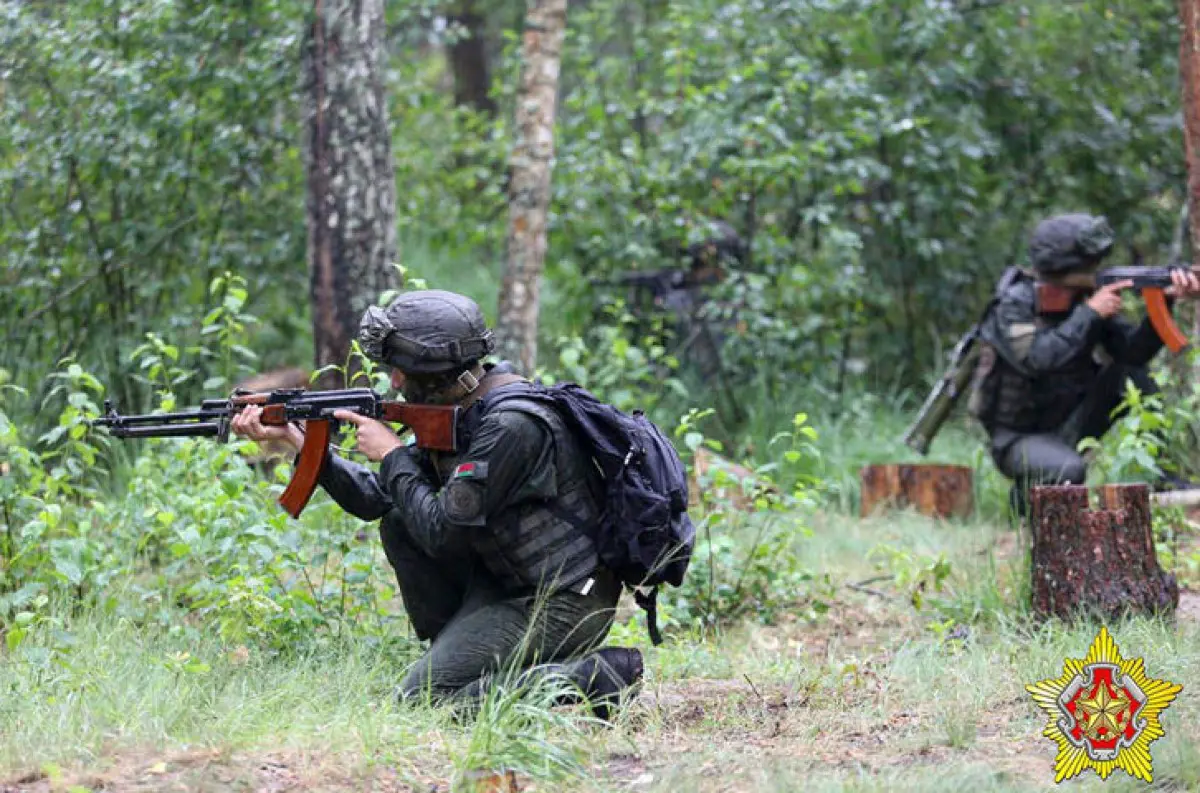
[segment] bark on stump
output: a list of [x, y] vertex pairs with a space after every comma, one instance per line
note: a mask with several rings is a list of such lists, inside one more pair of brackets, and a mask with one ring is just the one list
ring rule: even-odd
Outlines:
[[910, 507], [927, 516], [945, 518], [970, 516], [974, 506], [971, 468], [963, 466], [932, 464], [882, 464], [866, 466], [860, 470], [861, 496], [861, 516], [866, 517], [881, 509]]
[[1108, 485], [1099, 489], [1099, 509], [1089, 509], [1088, 488], [1076, 485], [1032, 487], [1031, 495], [1033, 545], [1031, 554], [1032, 604], [1035, 614], [1067, 618], [1082, 614], [1112, 620], [1126, 613], [1170, 613], [1179, 603], [1179, 590], [1175, 577], [1159, 568], [1152, 534], [1149, 489], [1145, 484], [1132, 485]]

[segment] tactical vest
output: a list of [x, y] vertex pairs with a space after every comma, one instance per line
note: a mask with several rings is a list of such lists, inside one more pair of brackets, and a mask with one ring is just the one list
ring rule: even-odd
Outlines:
[[[571, 587], [584, 581], [599, 567], [599, 560], [589, 532], [599, 517], [599, 502], [594, 479], [597, 475], [589, 457], [584, 455], [562, 420], [551, 408], [527, 400], [509, 398], [493, 410], [517, 411], [533, 417], [550, 432], [553, 440], [555, 463], [544, 475], [551, 477], [556, 495], [547, 501], [524, 501], [506, 509], [489, 519], [486, 528], [473, 536], [472, 547], [483, 563], [509, 591], [529, 591], [547, 587], [553, 591]], [[477, 426], [486, 404], [472, 411], [468, 426]]]
[[[970, 409], [990, 433], [1000, 427], [1022, 432], [1051, 432], [1058, 429], [1066, 420], [1094, 379], [1099, 368], [1092, 350], [1083, 351], [1064, 366], [1053, 372], [1037, 375], [1022, 371], [997, 352], [996, 345], [985, 334], [984, 345], [973, 380]], [[1034, 316], [1038, 332], [1052, 328], [1066, 320], [1069, 314]], [[1011, 288], [1030, 290], [1029, 299], [1033, 300], [1032, 288], [1027, 281]]]

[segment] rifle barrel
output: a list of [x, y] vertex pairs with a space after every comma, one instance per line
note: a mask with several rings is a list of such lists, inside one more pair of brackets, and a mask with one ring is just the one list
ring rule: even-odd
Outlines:
[[112, 428], [111, 433], [114, 437], [125, 438], [168, 437], [214, 437], [220, 435], [221, 429], [219, 422], [190, 422], [184, 423], [129, 426], [116, 426]]
[[119, 427], [125, 425], [157, 424], [191, 422], [198, 422], [222, 418], [228, 416], [228, 410], [203, 409], [202, 410], [155, 414], [123, 415], [105, 416], [95, 421], [95, 425]]

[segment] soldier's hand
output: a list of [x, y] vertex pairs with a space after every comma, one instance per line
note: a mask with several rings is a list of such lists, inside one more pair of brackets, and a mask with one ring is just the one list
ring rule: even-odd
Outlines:
[[291, 445], [297, 453], [303, 444], [304, 437], [302, 432], [292, 425], [284, 426], [266, 426], [261, 423], [262, 408], [255, 405], [247, 405], [238, 413], [234, 416], [230, 423], [230, 429], [237, 435], [258, 442], [267, 442], [276, 441]]
[[385, 424], [378, 421], [347, 410], [339, 410], [334, 412], [334, 418], [354, 424], [357, 430], [357, 449], [374, 462], [379, 462], [393, 450], [404, 445], [403, 441]]
[[1200, 298], [1200, 279], [1189, 269], [1177, 268], [1171, 270], [1171, 278], [1173, 285], [1166, 290], [1169, 295], [1190, 299]]
[[1103, 318], [1110, 318], [1118, 313], [1122, 307], [1121, 292], [1132, 286], [1132, 281], [1126, 280], [1104, 286], [1096, 291], [1087, 301], [1087, 305]]

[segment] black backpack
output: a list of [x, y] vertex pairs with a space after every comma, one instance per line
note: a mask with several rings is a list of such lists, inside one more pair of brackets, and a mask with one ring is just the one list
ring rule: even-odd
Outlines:
[[600, 516], [591, 534], [601, 561], [634, 593], [636, 602], [647, 612], [649, 636], [656, 646], [663, 641], [657, 625], [657, 595], [660, 584], [681, 585], [692, 554], [696, 531], [687, 512], [688, 492], [686, 470], [677, 452], [661, 431], [639, 411], [629, 415], [603, 402], [575, 383], [565, 383], [547, 387], [522, 383], [520, 387], [499, 387], [482, 398], [482, 412], [489, 412], [499, 403], [512, 399], [529, 400], [552, 407], [594, 460], [602, 476], [604, 487]]

